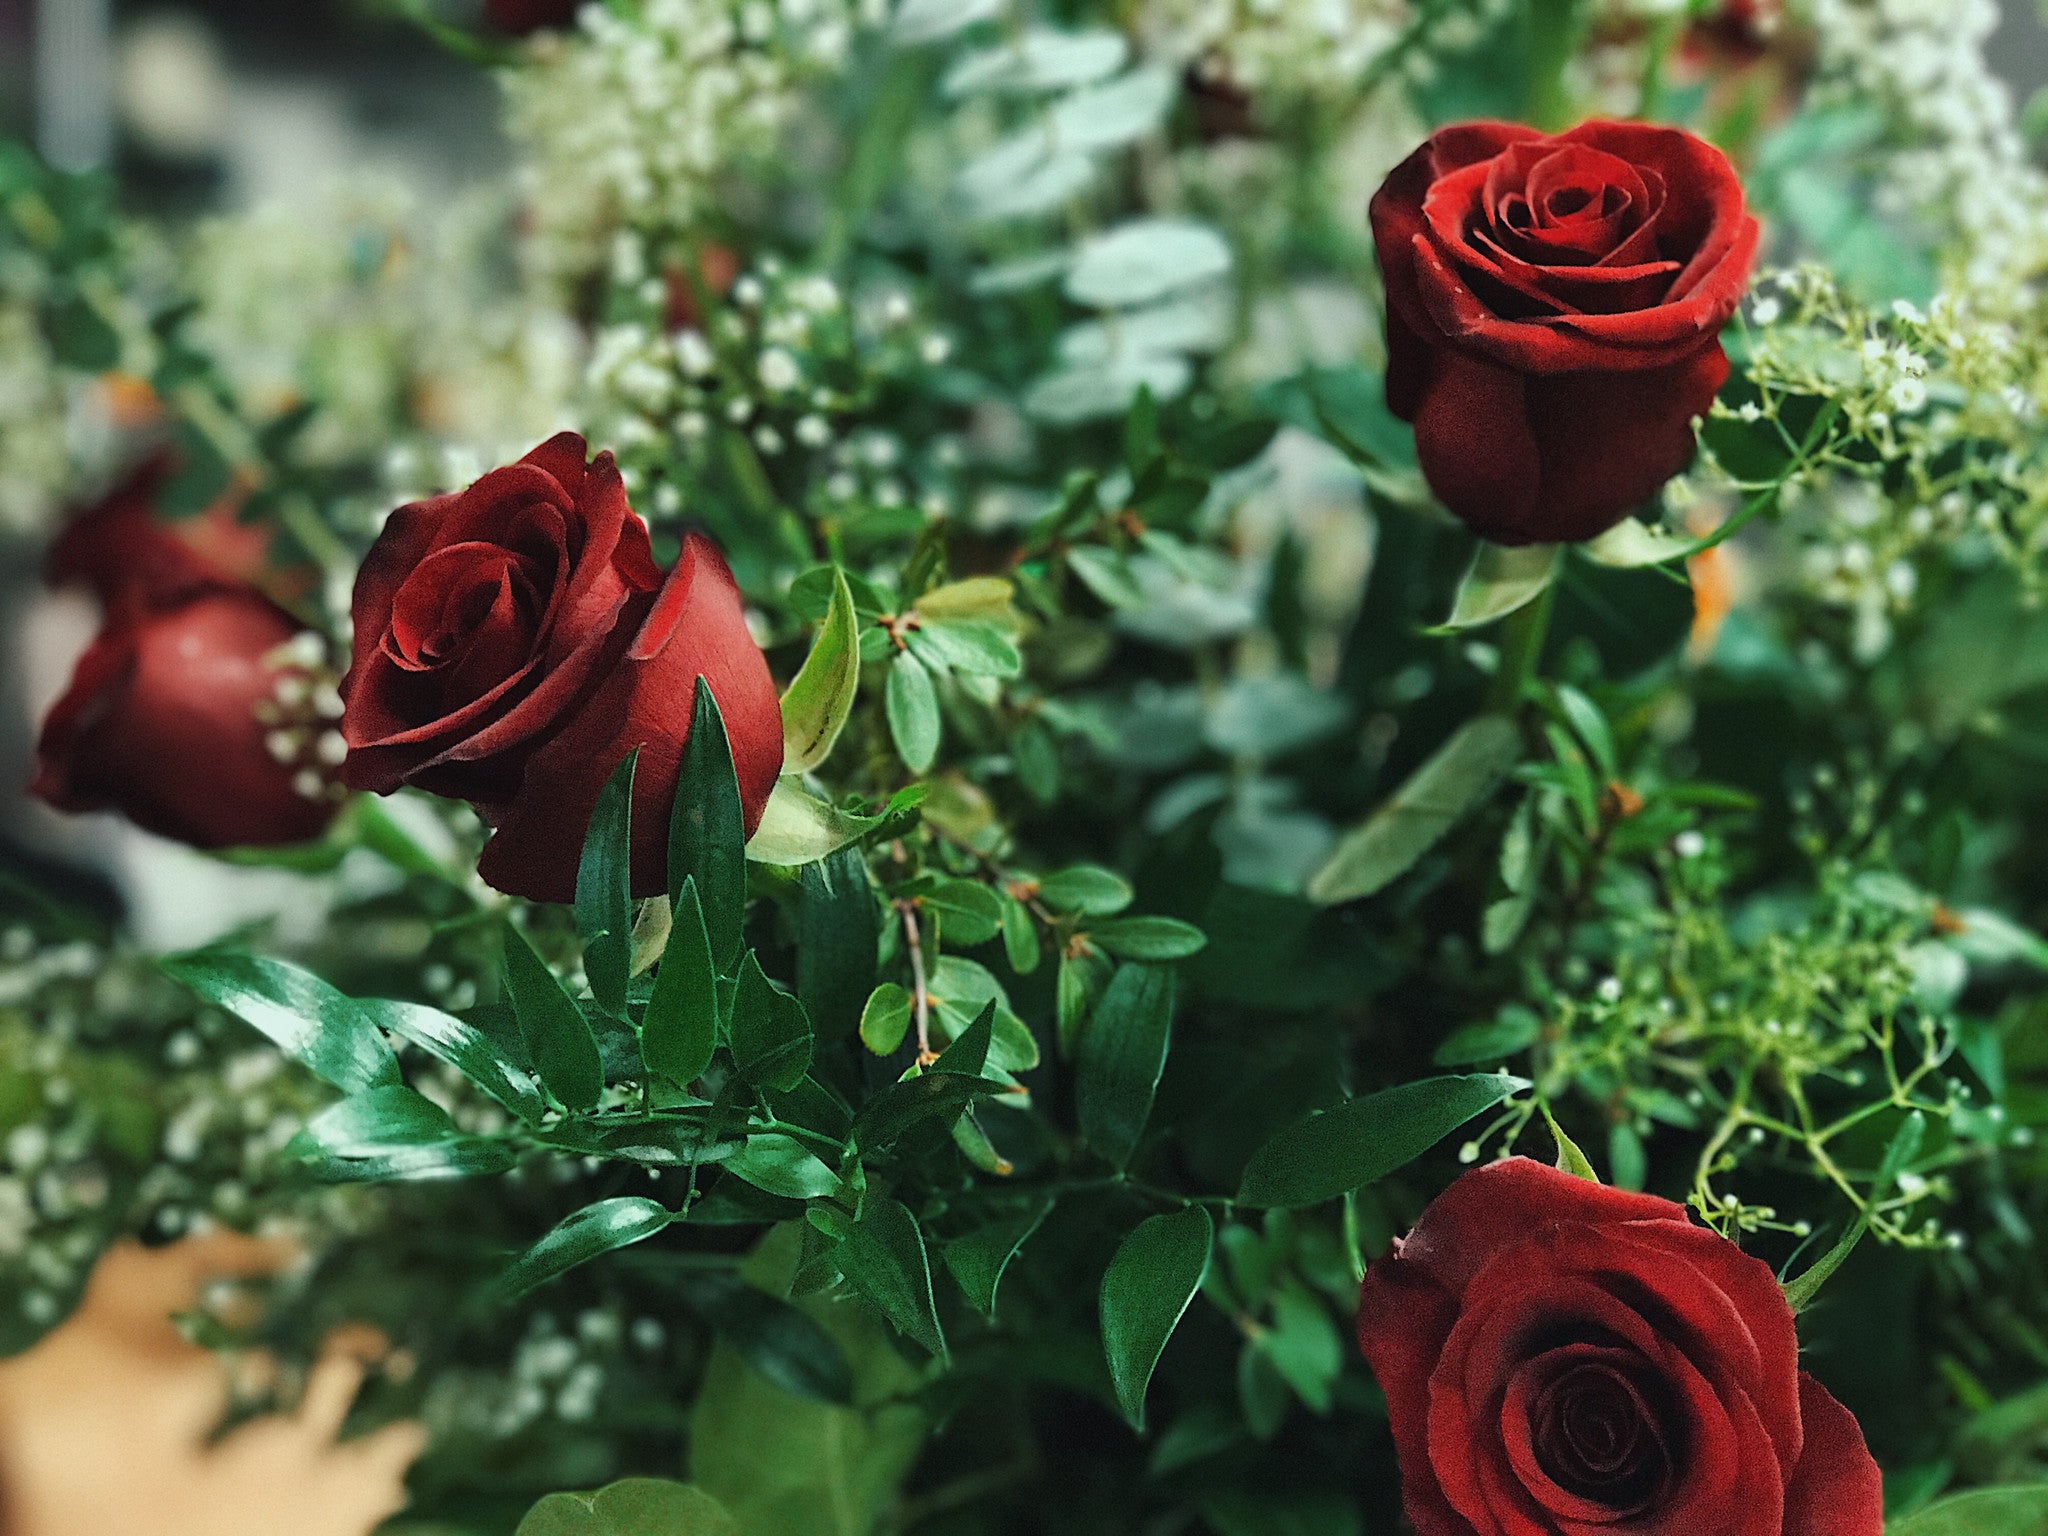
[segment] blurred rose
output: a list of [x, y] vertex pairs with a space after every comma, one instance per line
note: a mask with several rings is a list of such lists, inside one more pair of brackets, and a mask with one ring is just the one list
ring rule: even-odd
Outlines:
[[264, 565], [265, 537], [221, 509], [173, 526], [156, 519], [149, 504], [161, 471], [153, 467], [74, 520], [52, 549], [47, 575], [53, 585], [89, 585], [105, 608], [104, 626], [77, 664], [69, 689], [48, 713], [38, 745], [33, 794], [65, 812], [117, 810], [144, 829], [202, 848], [295, 843], [318, 837], [331, 820], [341, 791], [332, 778], [339, 740], [319, 710], [328, 691], [318, 671], [323, 648], [314, 634], [250, 583]]
[[478, 870], [497, 889], [539, 901], [571, 900], [584, 831], [606, 778], [631, 749], [640, 747], [633, 808], [632, 888], [644, 896], [665, 889], [668, 822], [699, 675], [706, 679], [725, 719], [750, 833], [781, 768], [782, 734], [779, 700], [764, 657], [747, 627], [738, 589], [716, 545], [692, 533], [666, 577], [653, 562], [647, 528], [631, 509], [610, 452], [588, 464], [585, 440], [566, 432], [468, 489], [396, 510], [363, 562], [353, 597], [354, 661], [343, 685], [348, 783], [386, 794], [406, 784], [472, 803], [496, 829]]

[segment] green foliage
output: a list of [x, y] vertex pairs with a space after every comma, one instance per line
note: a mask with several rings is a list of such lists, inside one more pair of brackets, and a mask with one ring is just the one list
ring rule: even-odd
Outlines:
[[1214, 1237], [1214, 1224], [1206, 1209], [1195, 1207], [1149, 1218], [1126, 1236], [1104, 1277], [1101, 1294], [1102, 1337], [1118, 1406], [1134, 1428], [1144, 1428], [1146, 1391], [1161, 1355], [1200, 1285]]

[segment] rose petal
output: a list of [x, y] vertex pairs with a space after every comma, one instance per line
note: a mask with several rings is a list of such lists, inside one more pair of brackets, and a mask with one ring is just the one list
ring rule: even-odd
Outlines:
[[1880, 1536], [1883, 1524], [1882, 1477], [1853, 1415], [1808, 1375], [1799, 1376], [1799, 1402], [1804, 1425], [1804, 1448], [1785, 1490], [1785, 1531], [1803, 1536]]

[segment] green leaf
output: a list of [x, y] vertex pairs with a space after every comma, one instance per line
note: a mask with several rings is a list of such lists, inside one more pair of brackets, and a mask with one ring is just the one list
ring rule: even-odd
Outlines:
[[2048, 1536], [2048, 1483], [1973, 1490], [1944, 1500], [1887, 1526], [1887, 1536]]
[[527, 1068], [509, 1059], [497, 1042], [473, 1025], [429, 1006], [405, 1001], [369, 999], [358, 1004], [381, 1028], [416, 1046], [461, 1072], [468, 1080], [528, 1124], [538, 1124], [549, 1108]]
[[925, 905], [936, 909], [941, 915], [941, 932], [946, 943], [964, 947], [978, 945], [992, 938], [1000, 931], [1003, 920], [1002, 900], [997, 893], [979, 882], [955, 878], [941, 878], [922, 899]]
[[1058, 871], [1039, 882], [1037, 896], [1050, 910], [1094, 916], [1111, 916], [1129, 906], [1134, 895], [1131, 885], [1119, 874], [1097, 865], [1079, 864]]
[[895, 1328], [944, 1362], [949, 1357], [946, 1342], [937, 1316], [926, 1249], [919, 1225], [909, 1209], [894, 1199], [875, 1199], [836, 1251], [838, 1266], [849, 1284], [876, 1305]]
[[1156, 915], [1113, 919], [1087, 928], [1088, 937], [1101, 949], [1121, 958], [1148, 961], [1170, 961], [1196, 954], [1208, 941], [1198, 927], [1176, 919]]
[[942, 1259], [972, 1306], [989, 1319], [995, 1318], [999, 1285], [1011, 1262], [1053, 1209], [1054, 1201], [1047, 1199], [1016, 1214], [991, 1221], [942, 1248]]
[[803, 1080], [812, 1060], [814, 1044], [810, 1022], [799, 1000], [768, 979], [751, 950], [742, 965], [732, 1009], [730, 1035], [736, 1070], [745, 1081], [788, 1092]]
[[782, 778], [774, 786], [753, 836], [745, 846], [746, 857], [756, 862], [782, 866], [804, 866], [818, 862], [853, 843], [881, 824], [883, 818], [858, 815], [843, 811], [807, 792], [794, 779]]
[[933, 1063], [933, 1071], [978, 1078], [983, 1075], [992, 1050], [997, 1003], [992, 998], [967, 1029], [961, 1032]]
[[865, 1046], [876, 1055], [890, 1055], [901, 1046], [912, 1018], [913, 1000], [908, 990], [895, 983], [882, 983], [870, 995], [861, 1015], [859, 1034]]
[[520, 1523], [515, 1536], [743, 1536], [739, 1526], [718, 1502], [697, 1488], [650, 1478], [630, 1478], [592, 1493], [553, 1493], [539, 1500]]
[[198, 951], [162, 959], [161, 968], [204, 1000], [243, 1020], [325, 1081], [350, 1093], [400, 1082], [398, 1063], [375, 1023], [358, 1004], [306, 970], [275, 959], [223, 951]]
[[1561, 553], [1556, 545], [1503, 546], [1481, 541], [1472, 564], [1457, 590], [1452, 612], [1436, 632], [1453, 632], [1487, 625], [1514, 612], [1538, 597], [1554, 581]]
[[857, 696], [860, 664], [857, 618], [852, 594], [843, 572], [833, 570], [832, 601], [809, 656], [783, 696], [781, 704], [785, 738], [783, 771], [787, 774], [808, 773], [826, 760], [848, 719]]
[[504, 951], [508, 989], [519, 1027], [540, 1080], [567, 1110], [594, 1109], [602, 1092], [604, 1076], [598, 1045], [582, 1012], [518, 927], [508, 922], [504, 925]]
[[941, 732], [937, 697], [927, 670], [913, 654], [899, 652], [890, 665], [885, 694], [886, 714], [897, 753], [913, 773], [927, 773], [936, 758]]
[[722, 714], [706, 679], [697, 677], [691, 727], [684, 748], [671, 818], [668, 857], [669, 890], [672, 902], [679, 899], [685, 880], [694, 878], [712, 954], [720, 973], [727, 973], [738, 960], [746, 899], [746, 844], [742, 803]]
[[1100, 1299], [1101, 1330], [1112, 1383], [1121, 1411], [1134, 1428], [1143, 1431], [1145, 1391], [1167, 1343], [1202, 1281], [1214, 1236], [1213, 1221], [1204, 1207], [1192, 1206], [1180, 1211], [1153, 1216], [1134, 1229], [1121, 1245], [1104, 1276]]
[[1037, 1065], [1041, 1056], [1036, 1039], [1010, 1007], [1007, 994], [991, 972], [978, 962], [953, 955], [944, 955], [930, 967], [926, 986], [940, 1027], [947, 1039], [956, 1039], [976, 1021], [987, 1004], [993, 1000], [996, 1005], [991, 1063], [1001, 1071], [1026, 1072]]
[[1320, 905], [1334, 905], [1377, 893], [1400, 876], [1492, 791], [1520, 759], [1521, 739], [1514, 725], [1504, 718], [1486, 714], [1465, 724], [1363, 823], [1347, 832], [1309, 883], [1306, 894]]
[[1621, 569], [1631, 569], [1660, 564], [1693, 553], [1697, 540], [1650, 527], [1635, 518], [1627, 518], [1596, 538], [1579, 546], [1587, 558], [1600, 565]]
[[1597, 1172], [1583, 1151], [1562, 1128], [1555, 1118], [1548, 1103], [1544, 1102], [1540, 1107], [1557, 1149], [1556, 1168], [1573, 1176], [1597, 1184], [1601, 1182]]
[[1129, 54], [1129, 43], [1120, 32], [1100, 27], [1071, 32], [1033, 27], [998, 45], [959, 56], [941, 81], [941, 93], [952, 99], [980, 93], [1020, 93], [1053, 91], [1091, 83], [1118, 71]]
[[1119, 969], [1081, 1031], [1078, 1047], [1076, 1104], [1081, 1133], [1092, 1148], [1118, 1169], [1126, 1167], [1148, 1120], [1168, 1052], [1174, 1004], [1174, 974], [1166, 967], [1132, 964]]
[[716, 1047], [719, 1015], [716, 969], [694, 877], [686, 875], [676, 904], [669, 936], [642, 1021], [640, 1046], [648, 1068], [680, 1086], [690, 1084], [707, 1069]]
[[692, 1276], [685, 1287], [692, 1306], [766, 1379], [799, 1397], [821, 1402], [848, 1403], [853, 1397], [851, 1368], [837, 1341], [811, 1317], [785, 1301], [730, 1273], [711, 1272]]
[[577, 927], [585, 942], [584, 966], [593, 996], [603, 1010], [616, 1016], [624, 1013], [631, 958], [631, 806], [638, 747], [622, 760], [600, 792], [586, 832], [576, 881], [575, 912]]
[[1073, 1056], [1082, 1030], [1096, 999], [1107, 985], [1113, 970], [1112, 962], [1091, 950], [1062, 953], [1056, 981], [1056, 1026], [1059, 1051], [1062, 1058], [1069, 1059]]
[[1030, 912], [1019, 900], [1005, 892], [1001, 898], [1002, 930], [1006, 957], [1013, 971], [1020, 975], [1027, 975], [1036, 969], [1042, 958], [1039, 938]]
[[970, 1105], [1004, 1091], [1004, 1085], [991, 1079], [934, 1069], [884, 1087], [864, 1104], [850, 1135], [864, 1149], [875, 1152], [886, 1150], [916, 1126], [928, 1120], [937, 1121], [950, 1128]]
[[1065, 292], [1074, 303], [1091, 308], [1119, 308], [1154, 301], [1173, 291], [1225, 276], [1233, 266], [1230, 248], [1218, 232], [1205, 223], [1173, 218], [1149, 218], [1131, 221], [1083, 241], [1065, 278]]
[[1008, 635], [997, 624], [979, 620], [957, 620], [941, 621], [929, 619], [907, 633], [906, 640], [912, 652], [932, 670], [947, 670], [1000, 678], [1014, 678], [1022, 672], [1022, 658]]
[[830, 1040], [842, 1038], [854, 1029], [876, 973], [880, 912], [868, 876], [865, 862], [857, 850], [844, 849], [823, 860], [802, 867], [799, 877], [797, 991], [816, 1030]]
[[1369, 1185], [1412, 1160], [1461, 1125], [1530, 1084], [1505, 1073], [1423, 1079], [1338, 1104], [1278, 1133], [1253, 1156], [1245, 1169], [1238, 1198], [1241, 1204], [1257, 1207], [1299, 1207], [1317, 1204]]
[[743, 1147], [720, 1165], [756, 1188], [790, 1199], [815, 1199], [836, 1196], [842, 1187], [840, 1178], [814, 1154], [793, 1138], [776, 1132], [750, 1135]]
[[314, 1118], [287, 1146], [286, 1155], [307, 1165], [318, 1177], [331, 1181], [379, 1182], [441, 1179], [503, 1172], [515, 1162], [515, 1154], [505, 1145], [487, 1138], [462, 1136], [440, 1108], [409, 1088], [386, 1084], [345, 1098]]
[[664, 1229], [675, 1218], [660, 1202], [642, 1197], [623, 1196], [599, 1201], [572, 1212], [508, 1266], [497, 1281], [497, 1292], [505, 1299], [514, 1299], [596, 1257], [643, 1240]]
[[1811, 1306], [1820, 1289], [1848, 1258], [1870, 1226], [1868, 1211], [1888, 1196], [1900, 1175], [1919, 1154], [1924, 1140], [1926, 1124], [1924, 1113], [1916, 1110], [1905, 1117], [1889, 1141], [1873, 1181], [1866, 1207], [1827, 1252], [1794, 1280], [1784, 1286], [1787, 1301], [1795, 1315]]

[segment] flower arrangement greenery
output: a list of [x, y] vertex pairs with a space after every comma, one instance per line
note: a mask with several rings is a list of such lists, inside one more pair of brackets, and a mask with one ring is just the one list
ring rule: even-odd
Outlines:
[[123, 219], [106, 184], [0, 152], [0, 518], [51, 547], [50, 580], [96, 593], [106, 624], [43, 729], [36, 793], [296, 878], [297, 908], [167, 956], [46, 870], [8, 871], [0, 901], [0, 1345], [21, 1350], [61, 1321], [105, 1246], [224, 1225], [290, 1236], [300, 1261], [187, 1319], [197, 1338], [279, 1363], [236, 1414], [273, 1406], [343, 1322], [385, 1341], [354, 1422], [418, 1418], [429, 1437], [395, 1530], [417, 1536], [939, 1536], [979, 1532], [1560, 1536], [1597, 1527], [1673, 1536], [2022, 1536], [2048, 1527], [2048, 1321], [2037, 1231], [2048, 1213], [2043, 746], [2048, 743], [2048, 186], [1985, 55], [1989, 0], [1478, 0], [532, 0], [389, 7], [501, 79], [517, 172], [434, 211], [372, 186], [336, 190], [327, 223], [262, 214], [169, 231]]

